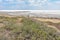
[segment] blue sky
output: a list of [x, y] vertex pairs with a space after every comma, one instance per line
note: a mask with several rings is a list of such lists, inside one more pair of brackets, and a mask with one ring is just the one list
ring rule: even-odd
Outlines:
[[0, 0], [0, 10], [60, 10], [60, 0]]

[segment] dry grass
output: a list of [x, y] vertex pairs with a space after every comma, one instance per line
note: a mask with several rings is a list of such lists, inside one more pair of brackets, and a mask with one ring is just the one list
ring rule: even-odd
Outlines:
[[39, 21], [42, 21], [43, 22], [50, 27], [51, 27], [59, 31], [60, 31], [60, 19], [50, 19], [46, 18], [48, 19], [42, 18], [33, 18]]
[[30, 19], [32, 18], [28, 18], [22, 17], [23, 18], [19, 17], [6, 17], [2, 16], [4, 17], [0, 17], [1, 21], [0, 19], [0, 25], [1, 23], [0, 27], [1, 26], [4, 24], [6, 26], [1, 27], [0, 28], [0, 40], [55, 40], [53, 39], [58, 40], [60, 40], [60, 35], [58, 31], [57, 33], [57, 30], [53, 28], [49, 27], [47, 26], [49, 25], [46, 25], [42, 22], [40, 20], [40, 22], [36, 20], [37, 21]]
[[54, 23], [60, 23], [60, 20], [58, 19], [50, 19], [46, 18], [48, 19], [42, 18], [33, 18], [39, 20], [40, 21], [47, 22], [48, 21]]
[[0, 23], [0, 27], [6, 26], [2, 23]]

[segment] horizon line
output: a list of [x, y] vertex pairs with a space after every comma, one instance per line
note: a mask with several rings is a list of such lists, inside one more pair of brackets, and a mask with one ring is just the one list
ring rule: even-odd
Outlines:
[[14, 11], [42, 11], [45, 12], [43, 11], [49, 12], [47, 11], [54, 12], [60, 12], [60, 10], [0, 10], [1, 11], [13, 12]]

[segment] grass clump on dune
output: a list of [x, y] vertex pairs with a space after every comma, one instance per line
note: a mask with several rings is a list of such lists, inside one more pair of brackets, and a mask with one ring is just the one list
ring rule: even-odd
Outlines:
[[[33, 20], [32, 19], [23, 17], [21, 21], [20, 22], [16, 22], [16, 21], [18, 17], [16, 18], [7, 18], [11, 20], [8, 20], [6, 19], [8, 21], [4, 21], [3, 23], [5, 26], [0, 28], [0, 40], [60, 40], [60, 33], [59, 33], [54, 29], [49, 27], [42, 22], [38, 22]], [[4, 19], [4, 20], [5, 20], [5, 19]]]

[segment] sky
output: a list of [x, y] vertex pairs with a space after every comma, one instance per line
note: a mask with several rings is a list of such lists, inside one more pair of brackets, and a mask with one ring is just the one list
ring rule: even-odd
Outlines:
[[60, 0], [0, 0], [0, 10], [60, 10]]

